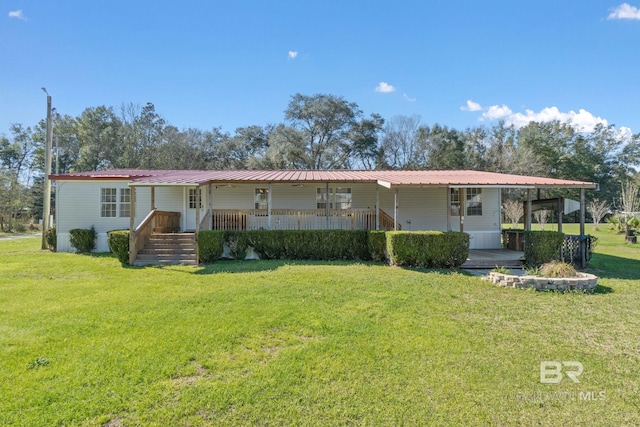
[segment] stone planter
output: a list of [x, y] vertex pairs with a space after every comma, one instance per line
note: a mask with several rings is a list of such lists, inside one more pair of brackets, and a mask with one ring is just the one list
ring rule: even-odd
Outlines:
[[597, 285], [597, 276], [591, 274], [579, 272], [576, 277], [568, 278], [551, 278], [535, 276], [522, 276], [512, 275], [494, 272], [490, 272], [487, 279], [493, 283], [503, 287], [509, 287], [525, 289], [534, 289], [540, 291], [551, 290], [563, 292], [566, 291], [593, 291]]

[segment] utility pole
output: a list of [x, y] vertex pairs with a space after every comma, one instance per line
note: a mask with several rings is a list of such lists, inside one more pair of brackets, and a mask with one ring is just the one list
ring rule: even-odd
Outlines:
[[46, 236], [49, 229], [51, 193], [51, 185], [49, 175], [51, 173], [52, 161], [52, 148], [53, 132], [52, 109], [52, 100], [45, 87], [41, 88], [47, 95], [47, 131], [46, 138], [44, 182], [45, 187], [44, 191], [43, 212], [42, 244], [42, 250], [49, 248], [46, 241]]

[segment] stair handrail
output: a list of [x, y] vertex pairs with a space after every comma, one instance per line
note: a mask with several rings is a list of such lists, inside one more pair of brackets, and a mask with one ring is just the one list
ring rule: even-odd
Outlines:
[[156, 214], [158, 210], [156, 209], [152, 209], [138, 226], [130, 233], [129, 264], [133, 265], [138, 255], [139, 251], [143, 249], [150, 236], [153, 232]]
[[[380, 226], [384, 229], [388, 231], [396, 229], [396, 222], [391, 216], [381, 209], [379, 209], [380, 219]], [[401, 224], [397, 223], [397, 230], [401, 230], [402, 228]]]

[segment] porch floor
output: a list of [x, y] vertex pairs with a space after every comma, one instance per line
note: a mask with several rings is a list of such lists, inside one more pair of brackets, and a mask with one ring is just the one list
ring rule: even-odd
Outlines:
[[521, 268], [524, 257], [524, 252], [510, 250], [506, 249], [484, 250], [479, 250], [469, 250], [469, 254], [467, 260], [461, 267], [465, 269], [484, 269], [498, 267], [517, 268]]

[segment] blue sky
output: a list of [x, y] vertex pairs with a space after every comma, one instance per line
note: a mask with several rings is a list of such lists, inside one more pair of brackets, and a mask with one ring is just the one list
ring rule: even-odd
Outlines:
[[75, 116], [90, 106], [154, 103], [157, 111], [174, 126], [207, 129], [218, 126], [231, 133], [238, 127], [282, 122], [291, 94], [329, 93], [357, 103], [366, 115], [377, 112], [387, 119], [397, 115], [419, 115], [425, 125], [438, 123], [461, 129], [479, 125], [492, 125], [498, 118], [520, 126], [529, 120], [570, 119], [587, 130], [598, 121], [616, 125], [620, 129], [640, 133], [640, 2], [555, 0], [519, 1], [340, 1], [218, 0], [182, 2], [102, 0], [82, 1], [0, 0], [0, 133], [8, 134], [10, 123], [35, 124], [46, 115], [46, 96], [39, 88], [46, 87], [58, 112]]

